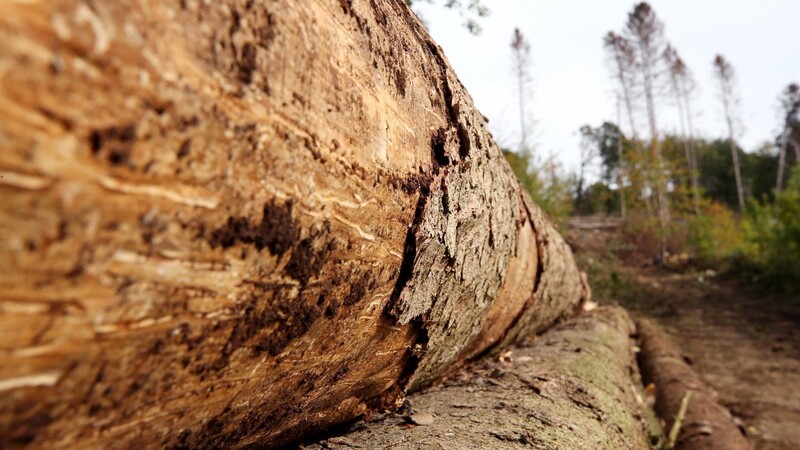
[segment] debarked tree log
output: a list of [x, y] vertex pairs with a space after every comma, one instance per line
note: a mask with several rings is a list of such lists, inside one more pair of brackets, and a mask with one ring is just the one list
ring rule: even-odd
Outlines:
[[531, 343], [514, 348], [500, 358], [486, 359], [446, 379], [442, 385], [409, 396], [406, 410], [354, 424], [349, 432], [309, 445], [308, 450], [344, 450], [353, 448], [372, 449], [389, 448], [397, 450], [486, 449], [609, 449], [650, 449], [650, 431], [645, 419], [648, 412], [640, 394], [641, 388], [634, 352], [633, 324], [625, 310], [619, 307], [606, 307], [579, 316], [549, 330]]
[[643, 319], [637, 322], [637, 331], [641, 344], [639, 359], [643, 380], [654, 385], [656, 394], [655, 411], [665, 423], [665, 431], [672, 432], [675, 439], [674, 448], [681, 450], [752, 450], [752, 445], [736, 423], [730, 411], [718, 402], [713, 391], [685, 360], [679, 350], [662, 329], [651, 320]]
[[588, 296], [588, 288], [561, 236], [519, 186], [479, 114], [441, 52], [402, 0], [307, 1], [201, 0], [31, 0], [0, 3], [0, 435], [0, 446], [69, 447], [237, 447], [281, 445], [372, 410], [392, 408], [407, 391], [423, 386], [465, 361], [543, 329], [577, 309]]

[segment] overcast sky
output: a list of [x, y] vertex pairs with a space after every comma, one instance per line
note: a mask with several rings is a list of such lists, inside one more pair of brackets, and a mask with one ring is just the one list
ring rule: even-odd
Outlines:
[[[634, 1], [624, 0], [484, 0], [492, 15], [479, 20], [483, 30], [479, 36], [473, 36], [462, 26], [464, 19], [457, 13], [442, 7], [422, 4], [415, 7], [484, 115], [490, 119], [489, 127], [500, 145], [515, 147], [519, 141], [519, 119], [514, 86], [511, 76], [510, 41], [514, 27], [519, 27], [531, 45], [533, 92], [530, 105], [536, 124], [534, 144], [539, 155], [554, 152], [569, 170], [576, 170], [579, 155], [578, 128], [584, 124], [599, 125], [605, 120], [616, 121], [615, 97], [601, 38], [610, 30], [621, 30]], [[779, 122], [777, 95], [791, 81], [800, 81], [800, 0], [652, 0], [651, 4], [665, 25], [665, 33], [688, 65], [699, 85], [695, 105], [695, 128], [704, 137], [724, 136], [726, 132], [712, 71], [712, 58], [721, 52], [737, 70], [742, 122], [745, 128], [739, 139], [746, 151], [752, 151], [777, 133]], [[678, 130], [677, 111], [666, 101], [662, 101], [659, 126], [663, 130]]]

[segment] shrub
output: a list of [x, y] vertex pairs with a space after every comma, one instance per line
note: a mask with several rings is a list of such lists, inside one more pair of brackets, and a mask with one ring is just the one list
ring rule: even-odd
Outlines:
[[720, 203], [712, 202], [703, 206], [702, 214], [689, 220], [689, 244], [695, 261], [700, 265], [705, 267], [726, 268], [727, 264], [735, 260], [740, 255], [742, 244], [742, 234], [736, 219], [731, 211]]
[[794, 289], [800, 288], [800, 168], [796, 168], [793, 173], [785, 190], [776, 196], [774, 204], [760, 204], [752, 201], [742, 224], [745, 240], [742, 251], [749, 266], [772, 280]]

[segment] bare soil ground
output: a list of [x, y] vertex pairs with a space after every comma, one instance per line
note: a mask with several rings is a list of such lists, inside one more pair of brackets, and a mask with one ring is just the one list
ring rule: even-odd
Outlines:
[[800, 297], [770, 292], [763, 287], [748, 282], [697, 270], [673, 271], [654, 266], [651, 261], [628, 248], [619, 230], [595, 219], [572, 220], [567, 235], [582, 267], [588, 274], [595, 301], [601, 304], [618, 303], [629, 309], [634, 316], [650, 318], [662, 325], [706, 383], [717, 392], [720, 402], [732, 411], [757, 449], [800, 449]]

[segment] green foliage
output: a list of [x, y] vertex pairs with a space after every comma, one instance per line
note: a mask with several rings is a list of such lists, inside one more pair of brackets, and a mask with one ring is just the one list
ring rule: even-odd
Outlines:
[[613, 180], [619, 167], [619, 161], [618, 140], [623, 138], [623, 151], [631, 151], [632, 145], [631, 141], [626, 139], [617, 125], [610, 122], [604, 122], [600, 127], [593, 127], [586, 125], [582, 126], [579, 131], [585, 143], [594, 147], [594, 150], [601, 160], [603, 171], [603, 178], [607, 183]]
[[[697, 140], [695, 144], [697, 149], [701, 185], [707, 197], [712, 200], [726, 205], [732, 208], [737, 207], [738, 202], [730, 146], [728, 140], [718, 139], [710, 142]], [[738, 154], [741, 167], [742, 179], [746, 197], [752, 197], [759, 200], [772, 200], [777, 170], [777, 160], [774, 150], [771, 146], [767, 146], [754, 153], [746, 153], [739, 149]]]
[[[731, 155], [730, 145], [727, 140], [718, 139], [711, 142], [701, 142], [697, 147], [699, 178], [701, 186], [708, 197], [712, 200], [734, 208], [738, 203], [735, 184], [735, 178]], [[744, 154], [740, 153], [740, 161]]]
[[720, 268], [734, 261], [742, 245], [742, 235], [736, 219], [730, 209], [718, 203], [710, 202], [703, 206], [701, 215], [689, 219], [689, 244], [696, 261], [702, 266]]
[[503, 153], [524, 189], [529, 193], [533, 201], [553, 218], [557, 223], [562, 224], [572, 210], [572, 200], [569, 180], [559, 177], [557, 164], [552, 160], [540, 165], [536, 164], [529, 152], [515, 152], [503, 150]]
[[[777, 150], [775, 146], [769, 143], [765, 143], [753, 153], [747, 153], [743, 163], [743, 177], [747, 186], [750, 188], [749, 192], [752, 198], [759, 201], [774, 201], [774, 191], [776, 183], [776, 176], [778, 169], [778, 161]], [[795, 164], [793, 152], [787, 152], [787, 168]], [[791, 172], [787, 170], [784, 175], [784, 186], [788, 181], [788, 176]]]
[[[582, 163], [585, 167], [595, 161], [599, 162], [601, 170], [601, 180], [584, 188], [584, 180], [576, 179], [575, 210], [578, 214], [586, 215], [598, 213], [609, 214], [620, 211], [620, 195], [618, 190], [621, 186], [611, 187], [618, 184], [618, 178], [621, 174], [628, 185], [625, 191], [630, 191], [634, 183], [631, 174], [631, 170], [636, 168], [630, 162], [635, 158], [636, 146], [633, 141], [625, 137], [617, 125], [610, 122], [605, 122], [596, 128], [586, 125], [582, 126], [579, 131], [582, 138]], [[620, 138], [622, 142], [622, 147], [625, 169], [620, 165], [619, 148]], [[626, 192], [626, 198], [631, 197], [631, 192]]]
[[617, 212], [620, 208], [619, 201], [619, 194], [616, 190], [612, 190], [608, 185], [602, 182], [596, 182], [586, 188], [581, 196], [576, 196], [574, 209], [576, 213], [580, 215], [603, 214], [609, 214]]
[[752, 202], [742, 224], [745, 241], [743, 248], [743, 254], [748, 265], [770, 279], [781, 282], [794, 289], [800, 288], [800, 169], [796, 168], [793, 173], [785, 190], [778, 195], [773, 204]]

